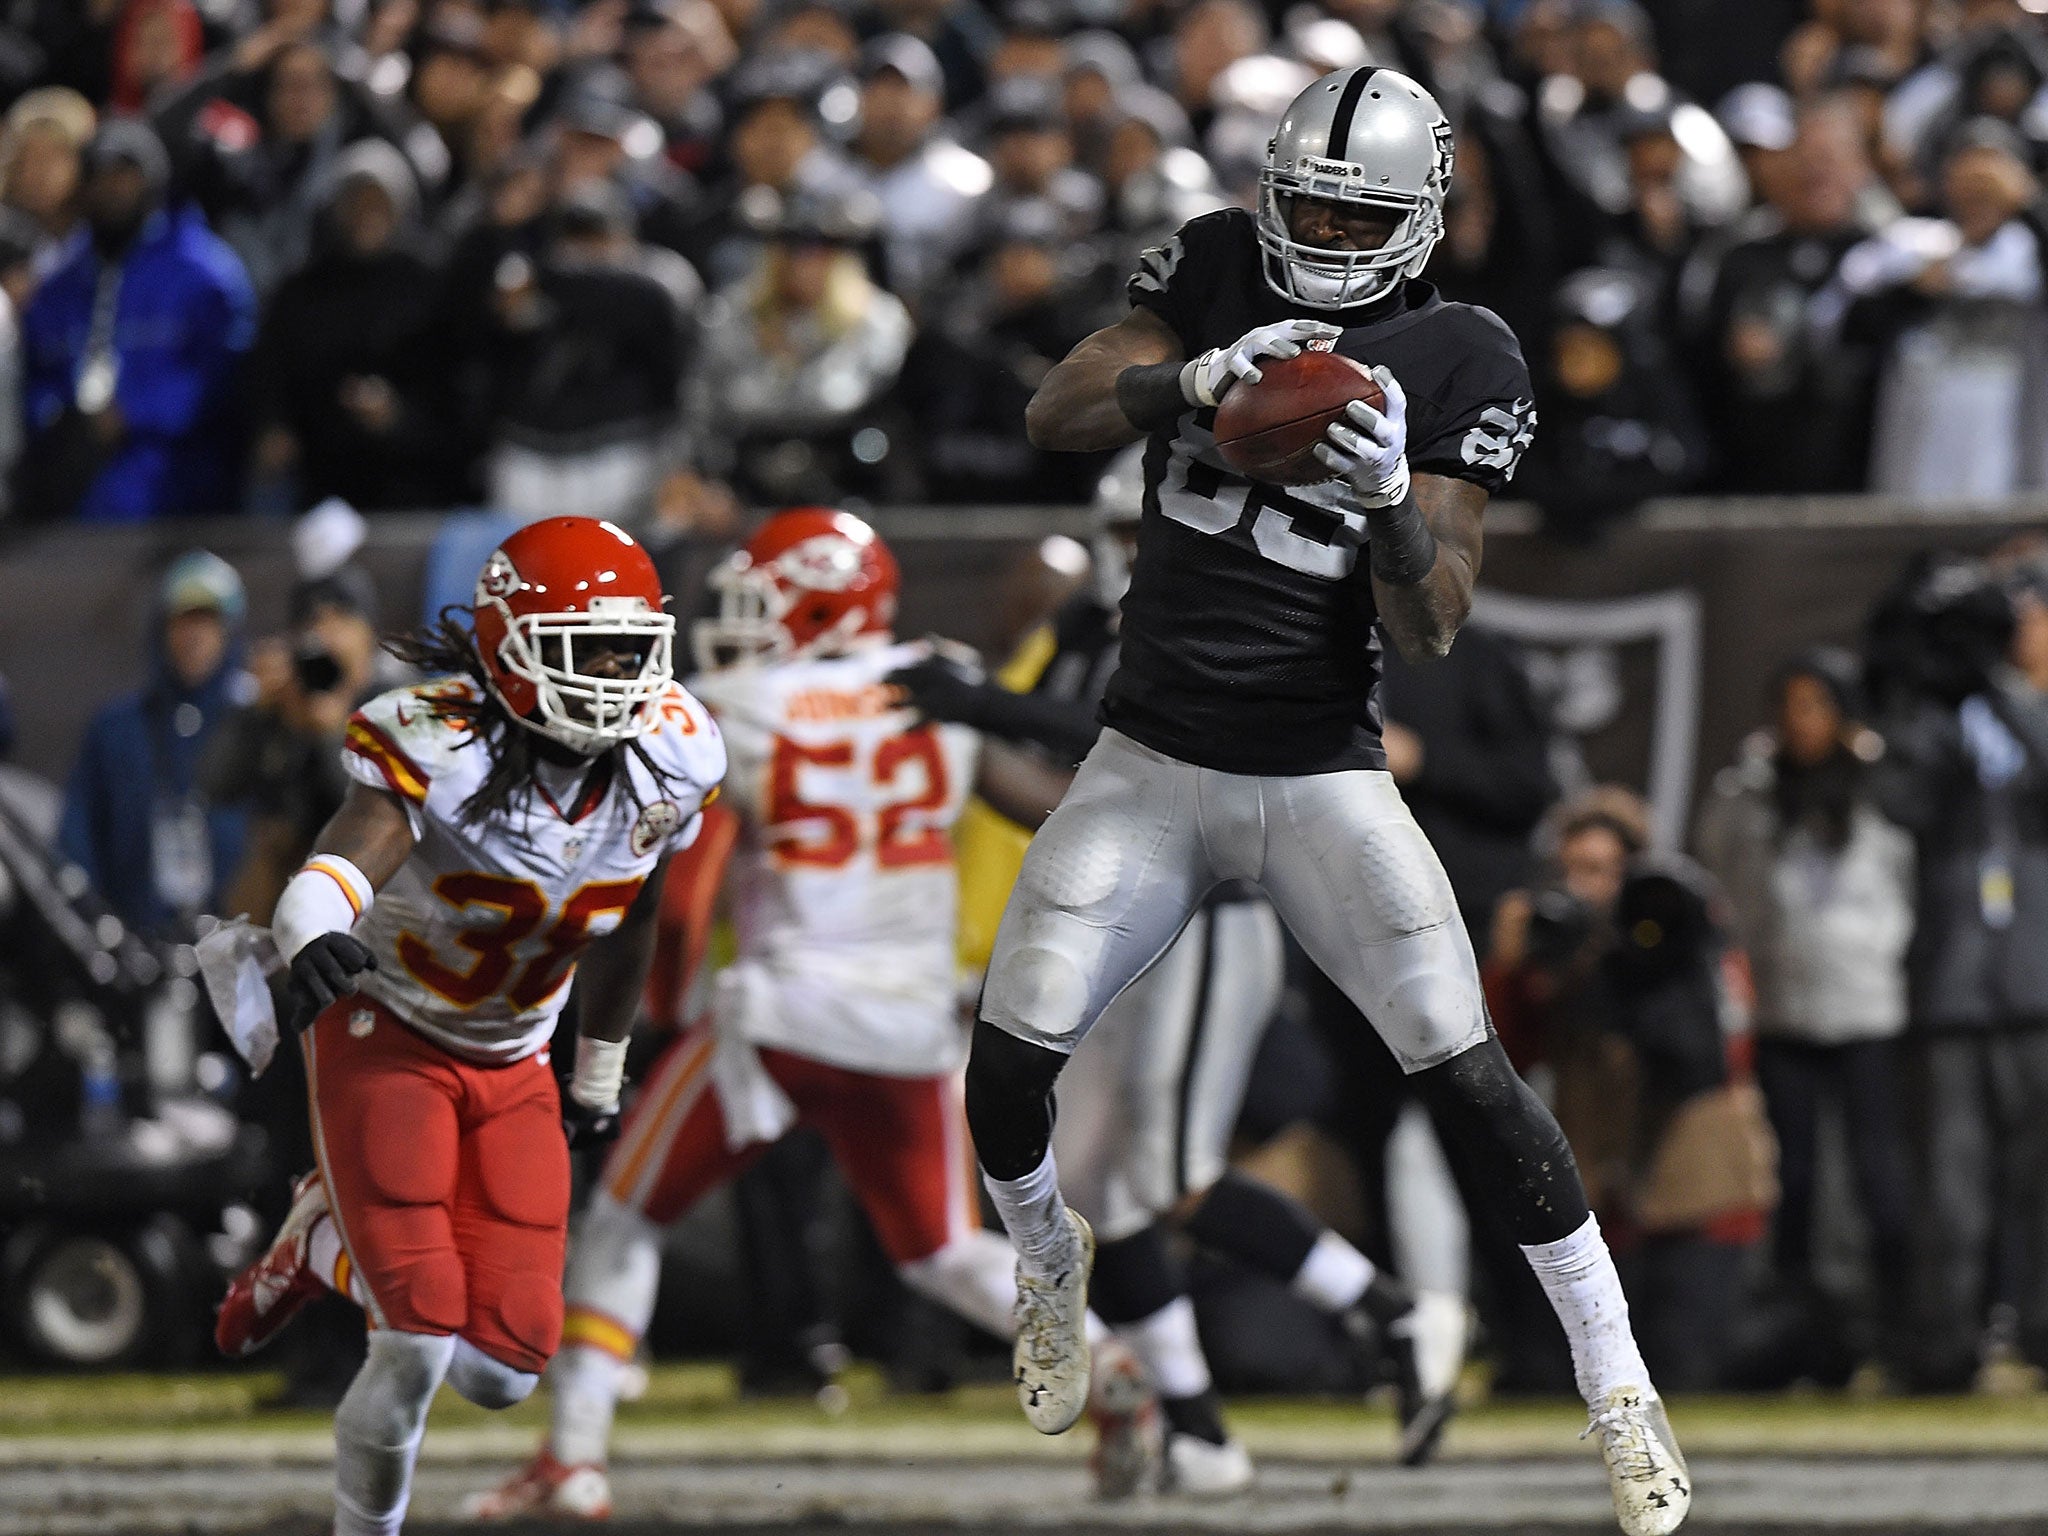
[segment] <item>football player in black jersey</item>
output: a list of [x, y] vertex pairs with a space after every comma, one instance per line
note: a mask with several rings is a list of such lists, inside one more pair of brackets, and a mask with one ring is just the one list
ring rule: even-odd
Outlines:
[[[1167, 953], [1109, 1006], [1064, 1079], [1054, 1149], [1071, 1200], [1098, 1240], [1089, 1298], [1096, 1314], [1125, 1341], [1156, 1387], [1163, 1422], [1114, 1410], [1132, 1391], [1113, 1375], [1092, 1385], [1099, 1442], [1091, 1461], [1100, 1497], [1118, 1499], [1155, 1483], [1160, 1491], [1197, 1495], [1236, 1492], [1253, 1481], [1251, 1457], [1225, 1427], [1182, 1269], [1161, 1223], [1167, 1217], [1198, 1244], [1268, 1276], [1338, 1320], [1348, 1335], [1381, 1342], [1399, 1393], [1401, 1461], [1412, 1466], [1430, 1458], [1451, 1412], [1467, 1332], [1463, 1298], [1447, 1292], [1411, 1291], [1287, 1196], [1229, 1167], [1228, 1150], [1260, 1040], [1283, 999], [1284, 943], [1272, 906], [1246, 881], [1211, 889]], [[1061, 607], [1050, 625], [1054, 648], [1027, 694], [1011, 691], [940, 654], [890, 676], [925, 718], [965, 723], [994, 737], [1031, 744], [1068, 769], [1083, 760], [1100, 733], [1099, 707], [1117, 663], [1121, 604], [1144, 505], [1143, 448], [1135, 444], [1109, 466], [1096, 495], [1095, 579]]]
[[[1056, 1434], [1083, 1411], [1089, 1367], [1082, 1322], [1094, 1238], [1061, 1198], [1050, 1143], [1053, 1085], [1070, 1052], [1110, 1001], [1165, 950], [1210, 889], [1234, 878], [1258, 883], [1306, 952], [1360, 1009], [1436, 1108], [1439, 1126], [1489, 1180], [1565, 1328], [1627, 1536], [1666, 1536], [1690, 1508], [1690, 1478], [1629, 1328], [1625, 1300], [1566, 1143], [1549, 1111], [1516, 1076], [1486, 1018], [1473, 951], [1440, 863], [1385, 772], [1377, 691], [1382, 631], [1412, 660], [1445, 653], [1470, 609], [1486, 501], [1507, 479], [1534, 426], [1527, 372], [1511, 332], [1487, 311], [1444, 301], [1417, 276], [1439, 236], [1452, 159], [1451, 128], [1433, 97], [1402, 74], [1366, 66], [1325, 75], [1290, 103], [1269, 149], [1256, 216], [1232, 209], [1198, 218], [1140, 260], [1128, 318], [1085, 339], [1046, 377], [1028, 408], [1028, 430], [1041, 449], [1100, 450], [1147, 438], [1145, 506], [1099, 738], [1063, 801], [1033, 841], [996, 938], [967, 1077], [968, 1115], [988, 1186], [1020, 1252], [1016, 1383], [1030, 1421]], [[1215, 451], [1213, 407], [1261, 364], [1321, 344], [1370, 364], [1386, 393], [1383, 411], [1356, 402], [1316, 451], [1332, 478], [1288, 492], [1234, 475]]]

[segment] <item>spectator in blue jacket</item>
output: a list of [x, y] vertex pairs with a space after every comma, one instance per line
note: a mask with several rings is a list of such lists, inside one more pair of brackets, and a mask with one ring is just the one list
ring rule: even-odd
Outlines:
[[197, 788], [200, 770], [210, 736], [250, 691], [239, 657], [245, 592], [234, 567], [209, 552], [195, 549], [172, 563], [163, 580], [152, 638], [150, 678], [142, 690], [105, 705], [89, 725], [67, 787], [58, 840], [62, 853], [82, 868], [118, 916], [140, 933], [187, 938], [195, 915], [217, 909], [217, 894], [241, 861], [246, 814], [205, 804]]
[[125, 522], [226, 509], [233, 504], [234, 443], [228, 406], [237, 369], [254, 336], [255, 304], [241, 263], [193, 211], [165, 207], [169, 170], [165, 149], [152, 131], [138, 122], [116, 121], [99, 130], [87, 153], [86, 222], [29, 304], [23, 324], [28, 442], [18, 491], [22, 510], [32, 516], [76, 516], [86, 521]]

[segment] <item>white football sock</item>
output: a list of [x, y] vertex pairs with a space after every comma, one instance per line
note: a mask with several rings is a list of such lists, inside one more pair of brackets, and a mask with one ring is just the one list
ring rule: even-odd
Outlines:
[[564, 1288], [567, 1304], [563, 1345], [548, 1368], [551, 1403], [550, 1447], [557, 1460], [568, 1465], [605, 1465], [623, 1365], [632, 1358], [652, 1316], [660, 1279], [660, 1228], [641, 1212], [599, 1191], [588, 1205], [571, 1248]]
[[551, 1400], [550, 1448], [556, 1460], [566, 1466], [604, 1465], [607, 1461], [622, 1362], [613, 1354], [591, 1345], [568, 1345], [555, 1355], [547, 1371]]
[[1578, 1388], [1589, 1405], [1598, 1408], [1613, 1389], [1630, 1385], [1654, 1396], [1649, 1377], [1630, 1327], [1626, 1300], [1611, 1255], [1592, 1215], [1566, 1239], [1521, 1247], [1561, 1322], [1570, 1345]]
[[1149, 1316], [1134, 1323], [1118, 1324], [1116, 1330], [1143, 1364], [1163, 1398], [1196, 1398], [1211, 1388], [1212, 1378], [1199, 1338], [1194, 1310], [1190, 1299], [1181, 1295]]
[[1078, 1236], [1065, 1214], [1054, 1156], [1049, 1147], [1039, 1166], [1017, 1180], [1002, 1180], [984, 1172], [984, 1182], [1024, 1265], [1039, 1277], [1051, 1276], [1078, 1260]]
[[1325, 1312], [1340, 1313], [1354, 1305], [1364, 1294], [1377, 1271], [1371, 1261], [1335, 1232], [1325, 1228], [1289, 1283], [1293, 1291]]
[[359, 1305], [367, 1305], [366, 1293], [348, 1258], [337, 1227], [330, 1216], [319, 1217], [307, 1234], [308, 1265], [329, 1288], [347, 1296]]
[[367, 1357], [336, 1412], [335, 1536], [398, 1536], [409, 1501], [412, 1477], [429, 1405], [448, 1369], [456, 1341], [450, 1336], [410, 1334], [378, 1329], [369, 1334]]

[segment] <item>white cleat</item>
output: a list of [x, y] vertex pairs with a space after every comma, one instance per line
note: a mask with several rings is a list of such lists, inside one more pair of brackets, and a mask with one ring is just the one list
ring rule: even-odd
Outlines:
[[1599, 1434], [1618, 1522], [1625, 1536], [1667, 1536], [1681, 1525], [1689, 1511], [1692, 1495], [1689, 1473], [1659, 1398], [1646, 1397], [1642, 1389], [1630, 1385], [1610, 1391], [1602, 1407], [1593, 1411], [1584, 1437]]
[[1130, 1498], [1153, 1482], [1162, 1456], [1160, 1411], [1150, 1378], [1129, 1347], [1112, 1336], [1097, 1346], [1092, 1364], [1088, 1413], [1098, 1436], [1089, 1460], [1097, 1499], [1108, 1501]]
[[1189, 1434], [1171, 1434], [1167, 1439], [1162, 1463], [1160, 1492], [1172, 1494], [1218, 1496], [1240, 1493], [1251, 1486], [1255, 1476], [1253, 1464], [1243, 1443], [1232, 1439], [1219, 1446]]
[[1463, 1298], [1450, 1292], [1420, 1291], [1411, 1310], [1388, 1327], [1388, 1336], [1398, 1367], [1398, 1393], [1401, 1429], [1397, 1458], [1403, 1466], [1419, 1466], [1432, 1458], [1457, 1404], [1456, 1392], [1469, 1338], [1468, 1316]]
[[1025, 1415], [1035, 1429], [1048, 1436], [1063, 1433], [1079, 1419], [1089, 1401], [1091, 1353], [1086, 1337], [1087, 1292], [1095, 1248], [1091, 1227], [1070, 1207], [1063, 1213], [1075, 1231], [1075, 1258], [1062, 1271], [1043, 1279], [1030, 1274], [1020, 1259], [1017, 1269], [1016, 1336], [1013, 1352], [1013, 1376]]

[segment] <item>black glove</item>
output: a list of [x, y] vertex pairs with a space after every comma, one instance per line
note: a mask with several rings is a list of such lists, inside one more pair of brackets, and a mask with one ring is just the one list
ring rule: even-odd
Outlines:
[[924, 719], [984, 728], [991, 696], [1005, 691], [978, 679], [962, 664], [936, 654], [892, 673], [884, 681], [904, 690], [910, 704]]
[[619, 1133], [622, 1117], [618, 1104], [599, 1109], [589, 1108], [565, 1091], [562, 1096], [562, 1120], [565, 1137], [571, 1150], [602, 1146], [614, 1140]]
[[358, 974], [378, 968], [374, 954], [347, 932], [334, 931], [320, 935], [306, 943], [290, 961], [285, 1024], [293, 1035], [303, 1033], [325, 1008], [342, 996], [356, 992]]

